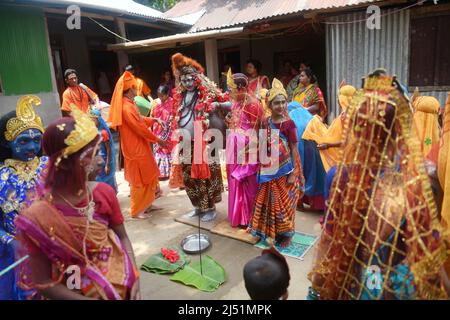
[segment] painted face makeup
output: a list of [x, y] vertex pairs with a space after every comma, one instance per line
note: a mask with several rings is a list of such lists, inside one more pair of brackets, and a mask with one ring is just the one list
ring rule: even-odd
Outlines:
[[271, 104], [272, 116], [278, 117], [282, 117], [286, 112], [287, 108], [287, 102], [286, 98], [282, 95], [278, 95], [272, 100]]
[[188, 91], [193, 91], [195, 88], [195, 78], [193, 75], [189, 74], [185, 75], [182, 75], [180, 78], [182, 86]]
[[81, 164], [84, 168], [85, 172], [90, 180], [93, 180], [99, 175], [104, 164], [104, 162], [103, 158], [99, 155], [100, 150], [97, 146], [86, 149], [80, 156], [80, 162]]
[[24, 161], [29, 161], [34, 159], [37, 155], [41, 149], [42, 139], [42, 133], [37, 129], [28, 129], [17, 136], [15, 140], [8, 142], [8, 146], [11, 150], [13, 159]]

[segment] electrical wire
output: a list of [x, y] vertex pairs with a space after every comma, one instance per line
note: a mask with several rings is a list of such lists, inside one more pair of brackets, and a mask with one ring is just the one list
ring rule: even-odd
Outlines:
[[88, 17], [89, 19], [95, 23], [108, 32], [121, 39], [125, 41], [126, 42], [132, 42], [132, 41], [119, 35], [116, 33], [110, 30], [106, 27], [94, 19], [90, 17]]

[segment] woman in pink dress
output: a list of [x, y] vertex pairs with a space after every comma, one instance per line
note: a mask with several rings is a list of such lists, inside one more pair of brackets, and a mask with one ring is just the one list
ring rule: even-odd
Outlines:
[[251, 93], [248, 87], [248, 78], [243, 74], [239, 73], [232, 75], [229, 71], [228, 78], [228, 86], [231, 91], [232, 97], [234, 101], [231, 112], [231, 117], [229, 125], [230, 131], [227, 138], [226, 151], [227, 167], [226, 165], [229, 192], [228, 197], [228, 215], [229, 221], [232, 227], [242, 227], [246, 228], [251, 220], [254, 205], [258, 187], [257, 181], [258, 163], [257, 134], [262, 118], [263, 113], [261, 104]]
[[174, 120], [173, 113], [173, 99], [169, 96], [170, 92], [170, 89], [168, 85], [160, 85], [157, 91], [158, 97], [161, 101], [161, 103], [155, 106], [152, 112], [152, 117], [157, 118], [163, 121], [166, 127], [161, 126], [155, 122], [153, 129], [154, 134], [166, 142], [166, 145], [163, 147], [158, 144], [153, 145], [155, 158], [160, 172], [159, 180], [164, 180], [169, 179], [172, 163], [171, 151], [173, 147], [170, 139], [171, 135], [172, 121]]

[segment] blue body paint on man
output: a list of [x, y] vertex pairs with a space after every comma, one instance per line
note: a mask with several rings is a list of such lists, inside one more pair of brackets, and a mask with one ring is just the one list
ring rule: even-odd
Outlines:
[[[40, 157], [43, 132], [44, 131], [41, 120], [35, 113], [31, 105], [39, 103], [39, 98], [32, 96], [26, 96], [19, 99], [16, 111], [9, 112], [0, 119], [0, 271], [15, 263], [15, 237], [16, 233], [14, 219], [22, 209], [30, 204], [37, 195], [37, 187], [43, 175], [47, 157]], [[21, 300], [35, 297], [34, 292], [24, 291], [17, 286], [17, 281], [14, 270], [10, 270], [0, 277], [0, 300]]]

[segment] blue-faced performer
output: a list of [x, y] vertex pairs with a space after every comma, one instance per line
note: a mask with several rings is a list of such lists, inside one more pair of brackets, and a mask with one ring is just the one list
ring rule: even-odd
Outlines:
[[[38, 195], [38, 186], [44, 174], [44, 169], [48, 158], [41, 155], [41, 145], [44, 128], [41, 119], [35, 112], [32, 105], [40, 105], [40, 99], [36, 96], [24, 96], [19, 99], [16, 109], [2, 116], [0, 120], [0, 273], [14, 264], [15, 226], [14, 220], [20, 211], [31, 203]], [[18, 300], [35, 298], [34, 292], [26, 292], [18, 289], [13, 268], [0, 276], [0, 300]]]

